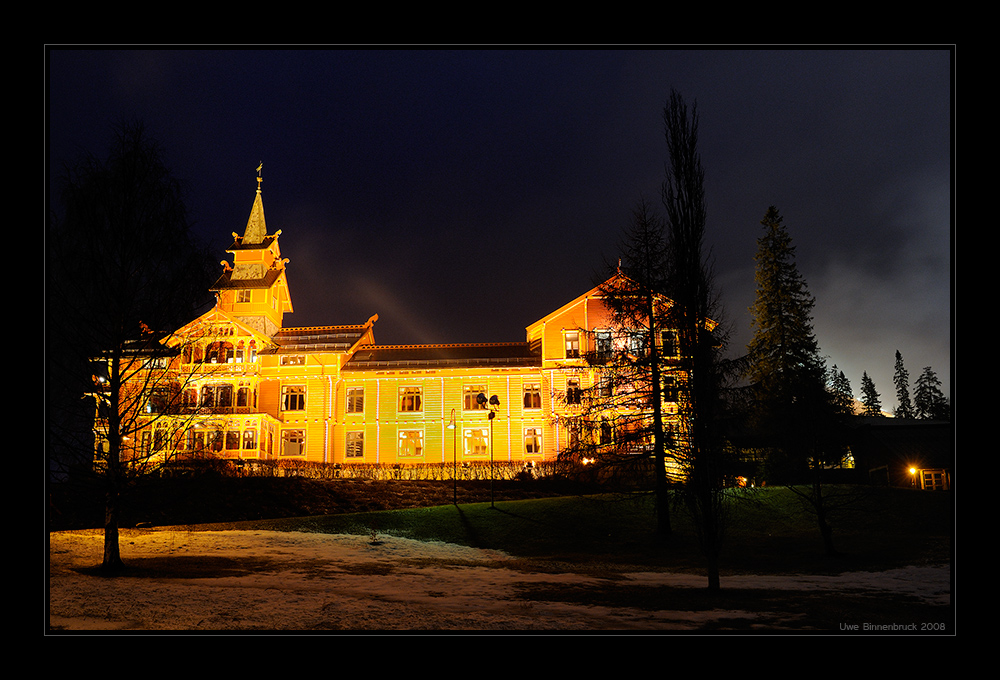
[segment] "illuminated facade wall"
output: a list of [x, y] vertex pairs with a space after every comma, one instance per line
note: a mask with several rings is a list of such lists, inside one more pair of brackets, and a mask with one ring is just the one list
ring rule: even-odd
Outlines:
[[[267, 234], [259, 186], [245, 232], [227, 251], [234, 257], [215, 285], [217, 307], [176, 332], [169, 342], [177, 353], [171, 365], [184, 396], [175, 418], [186, 418], [168, 455], [345, 463], [443, 463], [490, 460], [490, 450], [497, 461], [552, 461], [571, 436], [560, 417], [579, 409], [574, 396], [594, 385], [595, 371], [587, 358], [610, 342], [610, 317], [595, 288], [527, 327], [525, 343], [377, 346], [374, 335], [375, 316], [363, 324], [301, 328], [286, 327], [283, 316], [293, 308], [278, 242], [279, 233]], [[477, 403], [480, 392], [499, 401], [490, 419], [491, 405]]]

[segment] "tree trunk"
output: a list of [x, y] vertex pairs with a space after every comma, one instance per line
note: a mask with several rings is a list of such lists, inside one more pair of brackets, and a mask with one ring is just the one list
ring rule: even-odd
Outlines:
[[717, 591], [721, 589], [721, 584], [719, 566], [719, 561], [717, 557], [710, 557], [708, 561], [708, 568], [707, 572], [708, 576], [708, 583], [707, 588], [711, 591]]
[[104, 531], [104, 548], [102, 566], [102, 570], [111, 572], [119, 570], [124, 566], [120, 553], [118, 520], [119, 522], [119, 495], [117, 490], [109, 490], [106, 495]]
[[819, 465], [817, 463], [815, 471], [815, 476], [813, 484], [813, 501], [819, 528], [823, 542], [825, 551], [827, 556], [835, 556], [838, 554], [833, 542], [833, 530], [827, 520], [828, 511], [825, 505], [825, 500], [823, 494], [822, 482], [819, 477], [820, 473]]
[[662, 538], [669, 537], [672, 533], [672, 529], [669, 505], [670, 502], [669, 491], [664, 478], [665, 474], [665, 461], [658, 461], [657, 466], [663, 468], [660, 472], [657, 482], [656, 499], [657, 523], [657, 534]]

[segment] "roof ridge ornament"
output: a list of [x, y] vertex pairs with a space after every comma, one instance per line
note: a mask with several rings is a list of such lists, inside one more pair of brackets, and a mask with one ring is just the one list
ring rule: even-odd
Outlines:
[[263, 165], [262, 160], [256, 170], [257, 172], [257, 193], [260, 194], [261, 192], [261, 188], [262, 178], [261, 173]]

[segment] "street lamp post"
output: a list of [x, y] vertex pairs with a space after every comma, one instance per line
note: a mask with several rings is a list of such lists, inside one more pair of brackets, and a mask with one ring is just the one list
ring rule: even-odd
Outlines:
[[488, 403], [489, 407], [490, 433], [490, 458], [491, 464], [490, 468], [491, 472], [490, 486], [491, 508], [495, 508], [494, 501], [494, 440], [493, 421], [500, 406], [500, 399], [495, 395], [490, 396], [488, 401], [484, 393], [477, 394], [477, 403], [481, 405]]
[[451, 429], [453, 432], [453, 503], [457, 506], [457, 434], [456, 411], [453, 407], [451, 411], [450, 423], [447, 425], [447, 429]]

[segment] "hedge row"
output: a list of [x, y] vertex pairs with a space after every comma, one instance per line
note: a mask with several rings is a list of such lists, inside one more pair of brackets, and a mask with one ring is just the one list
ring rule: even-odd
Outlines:
[[447, 463], [396, 464], [358, 463], [324, 463], [295, 460], [280, 460], [272, 461], [207, 459], [165, 464], [161, 471], [164, 476], [186, 475], [212, 473], [234, 476], [267, 476], [271, 477], [292, 476], [319, 479], [348, 478], [378, 480], [438, 481], [461, 480], [511, 480], [557, 475], [560, 465], [556, 462], [535, 462], [527, 466], [523, 463], [478, 461], [464, 463], [456, 467]]

